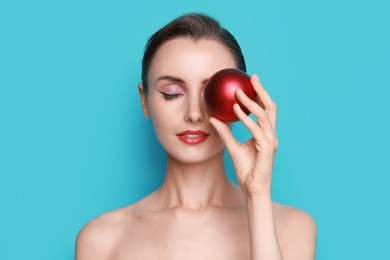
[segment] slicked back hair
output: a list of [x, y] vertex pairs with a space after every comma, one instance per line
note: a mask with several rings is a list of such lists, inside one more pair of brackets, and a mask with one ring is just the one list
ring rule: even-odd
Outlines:
[[246, 73], [246, 65], [240, 46], [232, 34], [227, 30], [221, 27], [220, 23], [210, 16], [200, 13], [188, 13], [173, 20], [169, 23], [150, 36], [145, 47], [145, 50], [142, 62], [142, 74], [141, 78], [143, 83], [144, 88], [143, 89], [144, 93], [148, 93], [148, 85], [147, 78], [151, 62], [155, 54], [160, 46], [167, 41], [176, 38], [185, 37], [189, 37], [195, 40], [204, 39], [208, 39], [215, 40], [227, 47], [235, 59], [238, 68]]

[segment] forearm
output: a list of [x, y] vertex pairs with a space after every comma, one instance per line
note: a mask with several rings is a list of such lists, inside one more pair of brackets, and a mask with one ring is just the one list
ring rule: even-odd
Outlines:
[[247, 207], [249, 226], [250, 240], [251, 260], [283, 260], [276, 233], [273, 215], [273, 210], [272, 201], [270, 196], [262, 196], [264, 197], [253, 199], [247, 199]]

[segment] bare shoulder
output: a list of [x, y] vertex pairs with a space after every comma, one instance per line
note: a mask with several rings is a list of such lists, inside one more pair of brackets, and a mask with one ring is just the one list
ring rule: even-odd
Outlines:
[[315, 259], [315, 253], [317, 234], [317, 226], [312, 216], [308, 213], [300, 209], [290, 206], [283, 205], [278, 203], [274, 203], [275, 226], [278, 237], [280, 248], [281, 246], [282, 253], [285, 259]]
[[79, 232], [76, 239], [76, 260], [92, 259], [96, 260], [105, 259], [109, 259], [112, 252], [126, 229], [132, 222], [132, 211], [135, 205], [134, 204], [129, 206], [107, 212], [93, 219], [84, 225]]
[[278, 224], [279, 224], [287, 228], [288, 227], [299, 226], [302, 228], [312, 229], [315, 228], [316, 230], [316, 225], [315, 221], [310, 214], [305, 211], [302, 210], [294, 207], [281, 204], [273, 202], [274, 212], [275, 212], [275, 216], [278, 220]]

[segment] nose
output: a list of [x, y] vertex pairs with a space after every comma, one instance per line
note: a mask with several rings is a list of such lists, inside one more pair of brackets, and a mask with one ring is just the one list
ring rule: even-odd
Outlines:
[[205, 119], [206, 113], [206, 109], [203, 94], [201, 94], [201, 96], [198, 92], [197, 94], [193, 94], [189, 97], [187, 110], [185, 116], [185, 121], [195, 123], [199, 123], [204, 121]]

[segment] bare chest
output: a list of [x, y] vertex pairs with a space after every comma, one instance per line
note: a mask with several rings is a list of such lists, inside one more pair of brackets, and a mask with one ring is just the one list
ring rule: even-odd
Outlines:
[[185, 259], [191, 260], [200, 259], [205, 260], [209, 259], [216, 260], [220, 259], [229, 260], [242, 260], [249, 259], [250, 255], [250, 251], [248, 225], [246, 216], [240, 214], [222, 215], [213, 218], [203, 217], [178, 218], [177, 216], [158, 216], [158, 215], [141, 219], [129, 230], [123, 235], [113, 255], [112, 260], [139, 259], [141, 260], [158, 259], [180, 260]]

